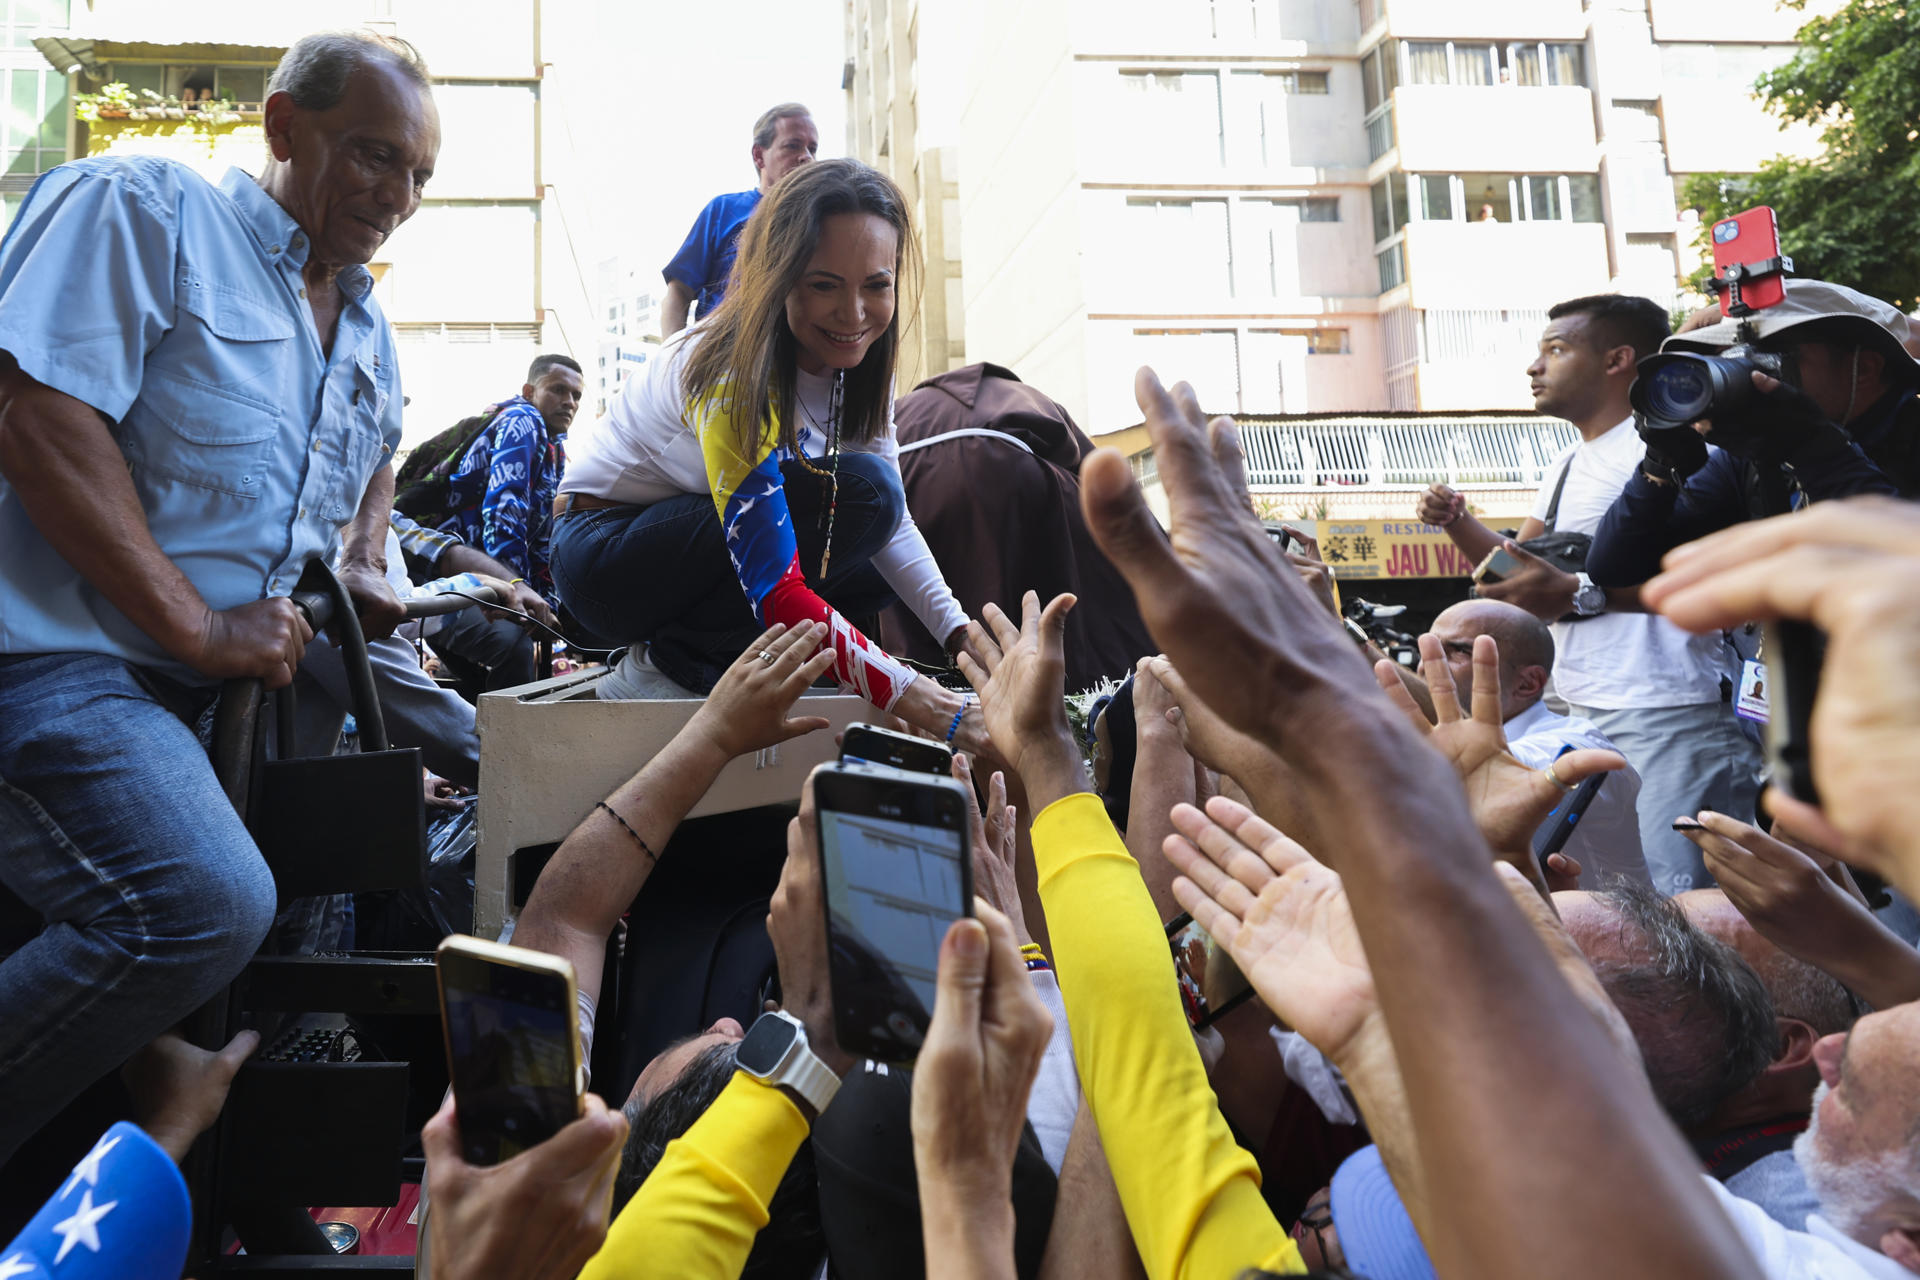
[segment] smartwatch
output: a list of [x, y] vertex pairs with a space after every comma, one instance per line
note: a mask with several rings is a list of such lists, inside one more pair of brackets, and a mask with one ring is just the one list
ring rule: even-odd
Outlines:
[[764, 1083], [790, 1092], [817, 1116], [824, 1112], [839, 1088], [842, 1080], [810, 1048], [802, 1021], [783, 1011], [763, 1012], [738, 1046], [736, 1061], [738, 1069]]
[[1573, 598], [1573, 612], [1580, 617], [1591, 617], [1604, 612], [1607, 602], [1605, 590], [1593, 582], [1587, 573], [1581, 572], [1576, 575], [1578, 586]]

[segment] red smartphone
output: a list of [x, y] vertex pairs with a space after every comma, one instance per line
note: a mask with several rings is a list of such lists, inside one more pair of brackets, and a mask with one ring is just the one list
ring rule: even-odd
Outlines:
[[[1732, 265], [1762, 264], [1781, 257], [1777, 223], [1772, 207], [1760, 206], [1716, 223], [1712, 228], [1716, 288], [1724, 313], [1729, 305], [1729, 289], [1725, 279], [1725, 269]], [[1784, 275], [1776, 273], [1741, 283], [1741, 298], [1747, 308], [1757, 310], [1777, 305], [1785, 299]]]

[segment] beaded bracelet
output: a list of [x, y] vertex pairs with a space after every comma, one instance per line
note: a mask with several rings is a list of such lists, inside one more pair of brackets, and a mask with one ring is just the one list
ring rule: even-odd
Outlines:
[[658, 856], [630, 824], [606, 802], [597, 802], [595, 808], [606, 811], [630, 836], [651, 861], [657, 864]]
[[963, 719], [966, 709], [964, 705], [961, 710], [956, 712], [943, 741], [948, 745], [952, 744]]
[[1052, 965], [1043, 955], [1042, 957], [1030, 957], [1025, 960], [1026, 969], [1030, 972], [1041, 971], [1051, 971]]

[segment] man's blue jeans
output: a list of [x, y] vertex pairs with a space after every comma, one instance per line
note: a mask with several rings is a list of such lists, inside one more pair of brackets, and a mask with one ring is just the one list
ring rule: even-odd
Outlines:
[[0, 882], [45, 921], [43, 930], [0, 963], [0, 1161], [91, 1083], [120, 1066], [138, 1048], [177, 1023], [233, 979], [256, 951], [275, 915], [272, 875], [222, 790], [190, 723], [211, 697], [117, 659], [88, 653], [0, 657]]
[[[672, 498], [644, 506], [625, 506], [569, 513], [556, 523], [551, 561], [558, 594], [576, 620], [609, 644], [650, 643], [653, 664], [681, 685], [705, 692], [760, 632], [732, 566], [713, 499], [705, 493]], [[896, 598], [870, 559], [893, 536], [907, 508], [898, 468], [877, 455], [845, 451], [839, 458], [839, 491], [829, 572], [823, 581], [816, 577], [824, 540], [825, 482], [794, 464], [784, 466], [785, 489], [803, 571], [810, 587], [842, 614], [858, 617], [879, 611]]]

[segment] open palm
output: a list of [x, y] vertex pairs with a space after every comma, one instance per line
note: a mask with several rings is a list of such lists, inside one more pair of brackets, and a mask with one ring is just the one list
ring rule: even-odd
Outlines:
[[[1419, 638], [1423, 670], [1438, 723], [1429, 723], [1388, 663], [1377, 664], [1375, 679], [1415, 726], [1454, 766], [1465, 789], [1477, 827], [1496, 854], [1514, 865], [1543, 892], [1547, 890], [1531, 849], [1532, 835], [1567, 794], [1544, 770], [1529, 768], [1508, 752], [1502, 717], [1502, 695], [1497, 644], [1491, 636], [1478, 636], [1474, 645], [1471, 708], [1463, 713], [1454, 679], [1438, 637], [1426, 633]], [[1568, 790], [1593, 774], [1624, 768], [1626, 761], [1616, 753], [1594, 749], [1568, 752], [1554, 762], [1553, 771]]]
[[1172, 813], [1179, 834], [1167, 838], [1164, 851], [1182, 873], [1172, 887], [1183, 908], [1227, 951], [1271, 1010], [1323, 1052], [1336, 1060], [1378, 1013], [1374, 984], [1339, 875], [1312, 858], [1303, 848], [1239, 803], [1216, 796], [1204, 812], [1182, 804]]

